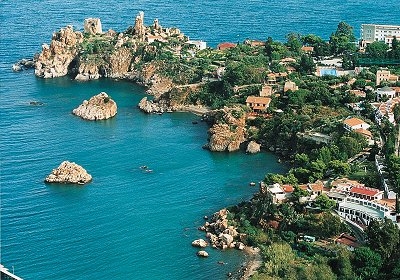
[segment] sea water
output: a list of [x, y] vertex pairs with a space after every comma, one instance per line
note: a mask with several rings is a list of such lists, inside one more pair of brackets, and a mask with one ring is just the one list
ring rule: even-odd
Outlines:
[[[212, 47], [223, 41], [240, 42], [247, 38], [263, 40], [269, 36], [282, 41], [288, 32], [313, 33], [327, 39], [339, 21], [344, 20], [354, 26], [357, 36], [361, 23], [376, 23], [399, 24], [397, 14], [400, 4], [396, 1], [302, 1], [195, 1], [83, 1], [34, 0], [28, 1], [2, 1], [0, 17], [1, 29], [0, 51], [1, 197], [1, 263], [25, 279], [225, 279], [227, 272], [235, 270], [243, 260], [241, 252], [207, 249], [211, 256], [207, 259], [199, 259], [190, 244], [195, 239], [204, 237], [204, 233], [196, 230], [204, 222], [202, 216], [209, 215], [221, 208], [250, 198], [257, 188], [249, 186], [249, 182], [261, 180], [267, 172], [285, 172], [285, 167], [278, 163], [275, 156], [265, 152], [255, 155], [247, 155], [242, 152], [228, 153], [212, 153], [201, 148], [207, 141], [207, 124], [200, 122], [192, 124], [200, 118], [190, 113], [176, 113], [160, 115], [145, 115], [135, 107], [145, 94], [144, 89], [129, 82], [106, 80], [75, 82], [66, 77], [48, 80], [36, 78], [31, 70], [13, 74], [11, 67], [18, 59], [31, 56], [39, 51], [43, 42], [49, 43], [53, 32], [69, 24], [81, 30], [84, 18], [101, 17], [104, 30], [113, 29], [121, 32], [134, 23], [134, 18], [139, 11], [145, 11], [145, 24], [151, 24], [153, 18], [158, 18], [163, 26], [176, 26], [192, 39], [203, 39]], [[118, 114], [110, 120], [93, 122], [83, 120], [70, 113], [79, 103], [102, 91], [106, 92], [118, 103]], [[64, 160], [73, 161], [83, 166], [94, 177], [93, 182], [85, 186], [45, 185], [42, 180]], [[142, 165], [148, 166], [154, 172], [144, 172]], [[30, 101], [38, 101], [40, 105], [31, 105]]]

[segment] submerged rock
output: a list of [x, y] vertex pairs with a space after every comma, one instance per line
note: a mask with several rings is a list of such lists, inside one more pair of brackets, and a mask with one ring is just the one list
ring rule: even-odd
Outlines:
[[72, 111], [72, 113], [84, 119], [91, 120], [102, 120], [110, 118], [116, 115], [117, 111], [117, 105], [114, 100], [111, 99], [105, 92], [101, 92], [101, 93], [89, 99], [89, 101], [85, 100], [83, 102], [80, 106]]
[[209, 254], [205, 251], [198, 251], [197, 254], [197, 256], [201, 257], [205, 257], [205, 258], [209, 256]]
[[195, 240], [192, 242], [192, 246], [197, 247], [204, 248], [208, 246], [206, 245], [208, 245], [206, 241], [202, 239], [197, 239], [199, 240]]
[[92, 175], [88, 174], [86, 170], [74, 162], [65, 161], [60, 164], [58, 168], [52, 170], [51, 174], [50, 174], [45, 178], [45, 182], [52, 183], [78, 184], [86, 184], [92, 180]]

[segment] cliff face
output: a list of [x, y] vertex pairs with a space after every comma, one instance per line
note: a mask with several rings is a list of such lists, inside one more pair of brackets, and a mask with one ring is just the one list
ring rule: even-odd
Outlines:
[[100, 19], [94, 18], [86, 19], [84, 23], [84, 33], [73, 30], [71, 25], [53, 34], [50, 45], [44, 44], [41, 53], [36, 57], [35, 66], [35, 74], [40, 77], [47, 78], [59, 77], [69, 74], [77, 80], [85, 81], [103, 77], [132, 80], [148, 88], [148, 93], [154, 95], [156, 99], [174, 87], [173, 80], [165, 75], [165, 65], [155, 58], [164, 52], [170, 53], [181, 47], [175, 45], [171, 48], [167, 40], [171, 40], [176, 44], [184, 44], [187, 39], [177, 28], [162, 28], [157, 19], [152, 26], [144, 26], [144, 15], [141, 11], [135, 20], [135, 25], [120, 33], [110, 30], [103, 34]]
[[42, 51], [39, 55], [36, 60], [35, 67], [35, 74], [40, 77], [47, 78], [52, 78], [57, 77], [64, 76], [68, 73], [69, 67], [71, 63], [74, 59], [77, 54], [78, 50], [78, 44], [83, 41], [83, 37], [82, 33], [78, 31], [74, 31], [72, 26], [67, 26], [66, 28], [62, 29], [58, 32], [54, 33], [50, 45], [43, 44]]
[[215, 114], [215, 123], [209, 130], [210, 137], [209, 142], [206, 146], [208, 148], [212, 151], [219, 151], [217, 152], [227, 151], [231, 152], [234, 151], [239, 150], [240, 146], [246, 139], [245, 116], [242, 112], [240, 108], [224, 108], [226, 109], [218, 110]]

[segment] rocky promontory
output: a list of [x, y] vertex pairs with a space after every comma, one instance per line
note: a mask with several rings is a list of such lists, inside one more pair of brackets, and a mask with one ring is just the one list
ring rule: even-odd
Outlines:
[[240, 145], [246, 140], [245, 115], [241, 108], [223, 108], [225, 109], [218, 110], [212, 113], [214, 116], [214, 123], [209, 130], [209, 135], [210, 135], [208, 144], [205, 145], [205, 147], [212, 151], [219, 151], [217, 152], [227, 151], [232, 152], [240, 149]]
[[59, 77], [67, 75], [71, 65], [78, 53], [78, 45], [83, 42], [83, 33], [74, 30], [72, 26], [68, 26], [54, 33], [50, 45], [46, 44], [43, 44], [41, 53], [36, 57], [35, 68], [35, 74], [40, 77], [49, 78]]
[[83, 102], [79, 107], [73, 110], [72, 113], [84, 119], [91, 120], [102, 120], [110, 118], [116, 115], [117, 111], [117, 105], [114, 100], [111, 99], [105, 92], [101, 92], [101, 93], [90, 98], [89, 101], [85, 100]]
[[143, 97], [139, 103], [138, 106], [142, 111], [149, 114], [154, 113], [163, 113], [169, 109], [167, 107], [162, 105], [161, 103], [155, 102], [152, 100], [148, 100], [148, 98], [147, 97]]
[[53, 183], [76, 184], [86, 184], [92, 180], [92, 175], [88, 174], [86, 170], [74, 162], [65, 161], [60, 164], [58, 168], [52, 170], [51, 174], [50, 174], [45, 178], [45, 182], [49, 183]]
[[233, 226], [228, 225], [228, 219], [227, 217], [229, 213], [227, 209], [223, 209], [215, 213], [214, 213], [210, 221], [205, 223], [200, 229], [206, 232], [206, 236], [210, 241], [212, 247], [222, 249], [232, 248], [236, 248], [240, 250], [244, 250], [244, 243], [240, 242], [234, 240], [240, 237], [237, 229]]
[[260, 152], [261, 146], [261, 145], [254, 141], [250, 141], [247, 146], [246, 151], [246, 153], [254, 154]]
[[[38, 77], [51, 78], [68, 75], [77, 80], [84, 81], [102, 78], [127, 79], [147, 87], [148, 93], [158, 96], [170, 90], [175, 85], [171, 78], [171, 74], [167, 74], [170, 70], [170, 61], [158, 58], [165, 53], [178, 53], [189, 39], [176, 28], [163, 28], [156, 18], [152, 26], [144, 26], [144, 13], [140, 12], [134, 21], [134, 25], [122, 32], [111, 30], [104, 32], [99, 18], [89, 18], [84, 20], [84, 31], [76, 31], [72, 26], [68, 26], [53, 34], [50, 44], [43, 44], [41, 52], [35, 57], [35, 73]], [[12, 68], [17, 72], [21, 67], [17, 64]]]

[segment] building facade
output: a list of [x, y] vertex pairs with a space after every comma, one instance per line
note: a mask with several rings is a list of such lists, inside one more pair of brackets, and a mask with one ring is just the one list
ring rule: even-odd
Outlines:
[[400, 38], [400, 25], [390, 25], [368, 24], [362, 24], [361, 27], [361, 34], [362, 46], [364, 47], [368, 44], [376, 41], [380, 41], [384, 42], [390, 46], [391, 48], [391, 44], [394, 37], [399, 38]]

